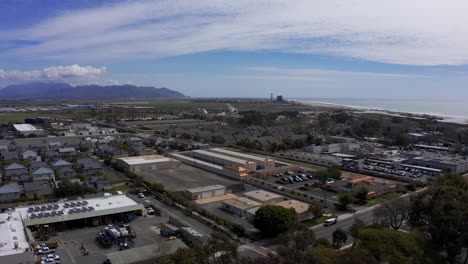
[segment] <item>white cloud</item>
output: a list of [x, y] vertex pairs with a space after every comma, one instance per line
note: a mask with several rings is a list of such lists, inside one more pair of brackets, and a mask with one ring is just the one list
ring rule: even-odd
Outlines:
[[352, 71], [332, 70], [328, 70], [313, 68], [287, 68], [275, 67], [255, 66], [250, 67], [245, 67], [244, 69], [251, 72], [272, 75], [271, 78], [282, 74], [282, 78], [289, 77], [292, 79], [296, 78], [296, 79], [300, 80], [303, 78], [310, 78], [310, 80], [325, 80], [322, 78], [334, 78], [338, 76], [343, 77], [347, 76], [350, 77], [378, 77], [389, 78], [387, 77], [396, 78], [427, 78], [430, 76], [415, 74], [384, 73], [376, 72]]
[[107, 71], [106, 67], [102, 67], [82, 66], [76, 64], [68, 66], [53, 66], [45, 68], [41, 70], [21, 71], [14, 70], [10, 71], [0, 70], [0, 85], [6, 85], [30, 82], [48, 82], [52, 81], [57, 82], [66, 82], [72, 84], [77, 84], [101, 82], [109, 82], [100, 79]]
[[444, 1], [436, 0], [326, 0], [260, 0], [256, 1], [246, 0], [161, 0], [157, 1], [133, 1], [91, 9], [65, 12], [28, 28], [0, 32], [0, 39], [20, 39], [38, 41], [38, 45], [21, 47], [8, 51], [5, 55], [82, 61], [123, 60], [131, 58], [156, 58], [222, 50], [248, 51], [267, 50], [311, 54], [325, 54], [390, 63], [418, 65], [468, 64], [468, 24], [466, 20], [467, 1], [461, 0]]

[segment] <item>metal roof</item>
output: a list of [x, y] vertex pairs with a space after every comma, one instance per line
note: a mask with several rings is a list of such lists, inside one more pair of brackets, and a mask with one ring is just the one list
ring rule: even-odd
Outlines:
[[234, 163], [241, 164], [245, 164], [249, 161], [248, 160], [232, 157], [217, 153], [203, 150], [194, 150], [191, 152], [196, 153], [203, 155], [207, 157], [217, 158], [222, 160], [226, 162], [227, 163], [233, 162]]
[[172, 160], [168, 158], [163, 156], [157, 155], [147, 155], [145, 156], [128, 157], [120, 158], [118, 159], [124, 162], [128, 165], [150, 164], [152, 163], [165, 162], [171, 161]]
[[39, 130], [35, 127], [29, 124], [13, 124], [13, 127], [18, 131], [24, 132], [29, 131], [35, 131]]
[[42, 204], [25, 207], [18, 207], [16, 211], [20, 212], [24, 222], [25, 226], [29, 226], [39, 224], [46, 224], [94, 217], [138, 210], [143, 210], [143, 205], [136, 202], [125, 195], [112, 195], [87, 199], [66, 201], [65, 202]]
[[[26, 236], [24, 227], [19, 213], [14, 211], [10, 212], [0, 213], [0, 244], [3, 246], [0, 246], [0, 256], [16, 254], [24, 252], [29, 249], [29, 245], [28, 240]], [[15, 248], [15, 244], [16, 242], [19, 248]]]
[[196, 193], [208, 191], [212, 191], [222, 189], [226, 189], [226, 187], [222, 185], [217, 184], [215, 185], [206, 186], [200, 187], [192, 188], [185, 190], [192, 193]]

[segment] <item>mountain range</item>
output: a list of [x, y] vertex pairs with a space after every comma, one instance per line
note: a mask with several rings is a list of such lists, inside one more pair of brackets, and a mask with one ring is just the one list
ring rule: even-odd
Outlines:
[[0, 100], [80, 100], [90, 100], [97, 99], [101, 100], [110, 99], [164, 99], [185, 98], [186, 96], [179, 92], [166, 88], [145, 87], [130, 85], [113, 85], [109, 86], [91, 85], [76, 86], [74, 87], [66, 83], [27, 83], [29, 84], [11, 85], [0, 90]]

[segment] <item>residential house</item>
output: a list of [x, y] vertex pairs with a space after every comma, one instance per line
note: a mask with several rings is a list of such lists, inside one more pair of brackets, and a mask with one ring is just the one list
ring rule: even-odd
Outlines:
[[36, 152], [31, 150], [25, 150], [27, 151], [23, 152], [22, 156], [24, 160], [36, 160], [37, 156], [38, 156]]
[[48, 167], [48, 164], [46, 162], [42, 161], [32, 161], [31, 163], [30, 161], [29, 167], [31, 171], [33, 171], [39, 168], [44, 167]]
[[27, 171], [26, 167], [21, 164], [16, 163], [12, 163], [5, 168], [5, 175], [7, 180], [20, 181], [22, 181], [29, 180], [28, 169]]
[[0, 152], [7, 152], [9, 149], [10, 148], [6, 145], [0, 145]]
[[57, 174], [57, 177], [61, 179], [68, 178], [66, 179], [71, 179], [76, 177], [78, 175], [72, 167], [64, 166], [63, 167], [59, 167], [55, 169]]
[[60, 157], [60, 155], [58, 151], [56, 150], [47, 150], [49, 151], [45, 151], [43, 155], [44, 160], [50, 160], [54, 159], [58, 157]]
[[104, 159], [116, 159], [124, 157], [128, 157], [128, 153], [125, 151], [119, 148], [113, 147], [109, 145], [99, 145], [96, 151], [96, 155]]
[[43, 198], [48, 198], [52, 196], [53, 196], [53, 186], [51, 183], [37, 182], [28, 182], [24, 183], [24, 192], [26, 196], [28, 199]]
[[16, 151], [9, 151], [7, 152], [2, 152], [1, 155], [3, 160], [6, 161], [18, 160], [19, 158], [18, 152]]
[[85, 174], [91, 175], [96, 174], [102, 171], [103, 168], [100, 162], [94, 159], [90, 158], [84, 158], [82, 159], [78, 159], [75, 166], [77, 170], [78, 171]]
[[58, 151], [61, 157], [72, 157], [76, 155], [77, 153], [75, 149], [76, 148], [71, 147], [67, 147], [65, 148], [59, 148], [59, 150]]
[[53, 150], [58, 151], [58, 149], [62, 147], [62, 143], [60, 142], [48, 142], [47, 146], [49, 150]]
[[63, 168], [63, 167], [67, 167], [71, 168], [72, 167], [72, 163], [68, 162], [64, 160], [61, 159], [57, 161], [53, 163], [52, 162], [52, 166], [56, 169]]
[[0, 200], [1, 202], [5, 202], [12, 201], [20, 199], [21, 195], [21, 191], [18, 184], [16, 183], [12, 183], [8, 184], [0, 186]]
[[32, 174], [33, 181], [46, 181], [50, 180], [54, 181], [55, 179], [54, 171], [51, 169], [47, 167], [41, 167], [34, 171]]
[[141, 156], [150, 155], [154, 154], [154, 150], [145, 146], [143, 143], [134, 143], [129, 146], [129, 150], [130, 152], [136, 154], [134, 155]]

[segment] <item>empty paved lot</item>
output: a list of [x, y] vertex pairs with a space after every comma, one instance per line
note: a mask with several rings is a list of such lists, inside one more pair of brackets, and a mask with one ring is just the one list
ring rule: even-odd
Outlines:
[[[96, 234], [106, 226], [102, 225], [100, 226], [75, 229], [62, 232], [57, 235], [57, 237], [53, 237], [50, 239], [60, 239], [62, 242], [57, 249], [56, 252], [61, 257], [62, 263], [71, 264], [88, 264], [101, 263], [105, 260], [107, 253], [115, 252], [120, 249], [116, 246], [105, 250], [96, 239]], [[147, 218], [138, 218], [130, 223], [131, 227], [135, 230], [137, 236], [134, 240], [136, 247], [157, 243], [165, 240], [151, 228], [154, 225], [166, 221], [166, 218], [152, 216]], [[83, 257], [81, 250], [81, 242], [88, 249], [89, 255]]]
[[239, 181], [232, 179], [196, 168], [184, 164], [180, 164], [179, 168], [149, 172], [139, 172], [138, 174], [142, 176], [146, 181], [151, 182], [158, 182], [163, 184], [168, 190], [173, 191], [184, 191], [185, 189], [218, 184], [227, 186], [233, 184], [239, 183]]

